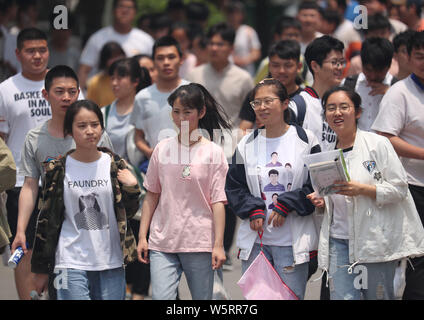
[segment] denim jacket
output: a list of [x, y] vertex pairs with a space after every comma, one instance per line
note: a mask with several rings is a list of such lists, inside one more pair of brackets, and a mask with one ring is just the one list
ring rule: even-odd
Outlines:
[[[37, 221], [36, 233], [31, 263], [32, 265], [31, 269], [33, 273], [46, 273], [53, 271], [55, 263], [55, 258], [56, 250], [62, 226], [65, 216], [65, 211], [63, 193], [63, 182], [65, 177], [66, 157], [75, 150], [70, 150], [63, 158], [49, 162], [46, 169], [45, 183], [43, 188], [40, 207], [40, 212]], [[127, 220], [131, 218], [137, 212], [139, 205], [140, 188], [138, 185], [132, 186], [125, 186], [120, 183], [117, 178], [118, 169], [124, 169], [127, 167], [124, 160], [106, 148], [99, 147], [98, 150], [107, 153], [111, 156], [111, 172], [110, 170], [114, 200], [114, 206], [118, 227], [120, 237], [120, 241], [123, 252], [124, 264], [137, 260], [136, 243], [132, 230], [128, 226]]]

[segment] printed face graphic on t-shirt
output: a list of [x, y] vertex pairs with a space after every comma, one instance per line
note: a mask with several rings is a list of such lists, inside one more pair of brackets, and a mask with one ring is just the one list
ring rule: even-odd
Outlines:
[[96, 197], [98, 196], [95, 192], [87, 195], [81, 195], [79, 198], [79, 207], [80, 211], [75, 215], [75, 219], [78, 230], [84, 229], [85, 230], [99, 230], [108, 229], [109, 227], [107, 215], [101, 211], [99, 204]]
[[273, 152], [271, 155], [271, 162], [266, 165], [268, 167], [275, 167], [282, 166], [282, 164], [283, 163], [279, 162], [279, 157], [277, 152]]

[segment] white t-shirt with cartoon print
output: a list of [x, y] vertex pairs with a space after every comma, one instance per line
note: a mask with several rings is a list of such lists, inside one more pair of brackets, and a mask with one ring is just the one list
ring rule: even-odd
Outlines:
[[96, 162], [84, 163], [67, 156], [66, 163], [63, 195], [65, 208], [65, 219], [63, 223], [56, 252], [56, 268], [69, 268], [88, 271], [99, 271], [118, 268], [123, 265], [123, 257], [117, 223], [113, 203], [113, 193], [110, 174], [111, 158], [109, 154], [103, 152], [101, 156]]

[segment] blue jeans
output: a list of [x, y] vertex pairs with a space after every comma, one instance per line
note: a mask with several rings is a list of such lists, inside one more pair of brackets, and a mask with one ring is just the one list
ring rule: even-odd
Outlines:
[[349, 274], [350, 263], [349, 262], [349, 240], [330, 238], [329, 273], [330, 300], [360, 300], [362, 295], [363, 299], [368, 300], [390, 300], [394, 299], [394, 290], [393, 283], [397, 261], [384, 262], [380, 263], [366, 263], [354, 265]]
[[175, 300], [177, 295], [177, 290], [183, 270], [185, 275], [190, 292], [193, 300], [212, 300], [214, 273], [212, 269], [212, 256], [210, 252], [180, 253], [168, 253], [150, 250], [150, 268], [151, 274], [152, 296], [152, 300]]
[[55, 280], [55, 286], [57, 290], [57, 300], [125, 300], [125, 291], [126, 287], [125, 276], [125, 271], [123, 267], [119, 268], [101, 271], [88, 271], [73, 269], [59, 269], [56, 278], [61, 277], [61, 282], [59, 283]]
[[[276, 246], [264, 245], [263, 250], [264, 254], [273, 266], [283, 281], [296, 295], [299, 299], [303, 300], [305, 293], [308, 276], [308, 263], [299, 264], [294, 266], [293, 250], [292, 246]], [[261, 249], [260, 244], [255, 243], [248, 260], [242, 260], [242, 273], [244, 273], [259, 254]]]

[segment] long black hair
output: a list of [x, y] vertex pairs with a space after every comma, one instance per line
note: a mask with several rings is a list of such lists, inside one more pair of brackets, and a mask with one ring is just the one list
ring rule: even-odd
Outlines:
[[168, 98], [168, 102], [172, 107], [178, 97], [182, 105], [187, 108], [191, 109], [195, 109], [201, 112], [205, 106], [206, 110], [205, 116], [199, 120], [199, 128], [206, 130], [211, 138], [212, 140], [214, 129], [232, 129], [228, 121], [228, 116], [220, 105], [216, 101], [203, 85], [196, 83], [190, 83], [190, 84], [181, 86], [174, 91]]

